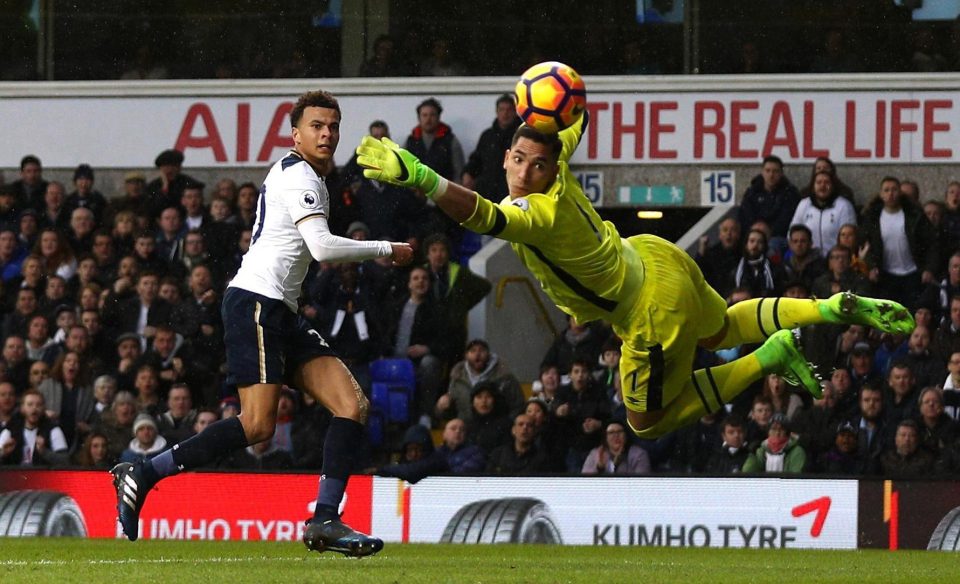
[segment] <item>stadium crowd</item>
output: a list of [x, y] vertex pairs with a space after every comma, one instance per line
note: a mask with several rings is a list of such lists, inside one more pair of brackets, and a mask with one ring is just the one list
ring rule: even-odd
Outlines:
[[[782, 160], [769, 156], [746, 191], [738, 208], [720, 224], [716, 243], [705, 234], [695, 256], [707, 279], [731, 304], [759, 296], [825, 297], [842, 290], [897, 300], [915, 312], [917, 327], [909, 337], [883, 335], [860, 326], [816, 325], [798, 331], [809, 360], [826, 375], [824, 399], [815, 400], [771, 375], [718, 413], [657, 440], [637, 441], [628, 430], [619, 390], [619, 342], [605, 323], [569, 323], [544, 355], [510, 355], [540, 361], [539, 379], [521, 380], [511, 373], [509, 361], [483, 339], [467, 339], [466, 313], [489, 293], [492, 284], [470, 272], [465, 260], [480, 241], [444, 217], [418, 193], [365, 179], [354, 158], [327, 176], [333, 232], [350, 237], [410, 242], [420, 255], [410, 268], [396, 268], [388, 260], [314, 265], [304, 284], [300, 311], [334, 347], [366, 392], [371, 386], [370, 364], [380, 359], [410, 359], [416, 371], [416, 391], [406, 423], [390, 424], [362, 455], [367, 471], [414, 481], [437, 473], [577, 473], [592, 474], [777, 472], [927, 477], [960, 472], [960, 181], [946, 185], [944, 195], [921, 201], [916, 183], [877, 176], [877, 193], [853, 193], [827, 158], [815, 161], [807, 185], [797, 188], [785, 177]], [[0, 456], [4, 465], [108, 467], [115, 462], [149, 458], [220, 418], [240, 413], [236, 390], [224, 383], [224, 350], [220, 300], [253, 236], [260, 187], [223, 178], [210, 187], [182, 172], [183, 153], [166, 149], [155, 158], [156, 179], [134, 171], [125, 176], [124, 191], [108, 197], [96, 190], [95, 170], [83, 163], [76, 167], [71, 186], [45, 180], [40, 159], [24, 155], [18, 180], [0, 187], [0, 336]], [[500, 161], [518, 124], [508, 95], [497, 101], [497, 117], [467, 158], [435, 99], [423, 100], [405, 146], [444, 175], [498, 200], [507, 193]], [[319, 469], [327, 411], [292, 388], [281, 396], [274, 437], [223, 458], [216, 467], [235, 469]], [[698, 355], [697, 368], [732, 360], [755, 346]], [[383, 121], [369, 126], [373, 136], [390, 135]]]

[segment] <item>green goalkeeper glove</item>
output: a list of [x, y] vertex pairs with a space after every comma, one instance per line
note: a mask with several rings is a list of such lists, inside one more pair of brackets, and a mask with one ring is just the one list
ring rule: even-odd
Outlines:
[[364, 168], [363, 175], [368, 178], [400, 186], [417, 188], [422, 190], [428, 198], [432, 198], [443, 180], [436, 172], [424, 164], [414, 155], [389, 139], [385, 137], [378, 140], [370, 136], [365, 136], [356, 150], [358, 156], [357, 163]]

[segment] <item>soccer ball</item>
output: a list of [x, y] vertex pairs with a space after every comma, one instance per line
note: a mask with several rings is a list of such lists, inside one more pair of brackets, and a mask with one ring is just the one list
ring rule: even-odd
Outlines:
[[577, 122], [584, 111], [586, 102], [586, 93], [584, 81], [573, 68], [558, 62], [543, 62], [531, 67], [523, 73], [516, 85], [515, 93], [517, 113], [524, 123], [545, 134], [555, 133]]

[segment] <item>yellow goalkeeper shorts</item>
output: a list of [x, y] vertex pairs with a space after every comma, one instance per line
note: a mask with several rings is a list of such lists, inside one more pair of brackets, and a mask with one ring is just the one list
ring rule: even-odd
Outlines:
[[636, 412], [656, 411], [665, 407], [679, 395], [691, 375], [698, 341], [715, 335], [723, 327], [727, 303], [705, 280], [698, 266], [687, 253], [666, 240], [650, 235], [638, 235], [624, 241], [638, 255], [644, 266], [644, 279], [638, 299], [624, 322], [611, 324], [623, 340], [620, 368], [622, 391], [625, 407]]

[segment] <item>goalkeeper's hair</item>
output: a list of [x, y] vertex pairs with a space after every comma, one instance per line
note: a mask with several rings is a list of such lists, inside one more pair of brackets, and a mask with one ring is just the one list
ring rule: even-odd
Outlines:
[[562, 151], [563, 145], [557, 134], [544, 134], [523, 123], [516, 131], [513, 136], [511, 143], [511, 148], [515, 146], [519, 139], [524, 138], [547, 146], [552, 153], [554, 161], [558, 160]]
[[304, 110], [308, 107], [318, 107], [336, 110], [339, 119], [342, 115], [339, 104], [336, 98], [328, 92], [320, 90], [316, 91], [308, 92], [300, 96], [290, 113], [291, 126], [296, 127], [302, 117]]

